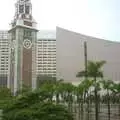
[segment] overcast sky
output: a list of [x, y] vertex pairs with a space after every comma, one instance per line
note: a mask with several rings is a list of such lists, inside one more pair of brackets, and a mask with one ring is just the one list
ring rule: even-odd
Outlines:
[[[51, 30], [56, 28], [56, 26], [63, 27], [63, 28], [88, 35], [106, 39], [116, 41], [120, 41], [120, 0], [31, 0], [33, 5], [33, 16], [36, 20], [38, 24], [38, 28], [39, 30], [46, 29], [51, 29]], [[15, 8], [14, 5], [17, 0], [0, 0], [0, 16], [1, 14], [0, 21], [0, 30], [7, 29], [9, 29], [9, 24], [13, 18], [15, 12]]]

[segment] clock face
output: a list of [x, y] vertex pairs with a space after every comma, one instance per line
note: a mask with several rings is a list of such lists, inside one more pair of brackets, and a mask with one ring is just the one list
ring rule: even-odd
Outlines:
[[23, 43], [24, 48], [29, 49], [32, 47], [32, 44], [31, 40], [27, 39], [25, 39]]

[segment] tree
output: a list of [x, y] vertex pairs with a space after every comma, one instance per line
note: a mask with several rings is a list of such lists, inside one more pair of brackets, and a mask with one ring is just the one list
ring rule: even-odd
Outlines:
[[4, 119], [2, 120], [9, 120], [7, 119], [12, 120], [36, 120], [34, 119], [41, 120], [73, 120], [73, 116], [69, 113], [66, 107], [62, 105], [58, 105], [57, 103], [57, 105], [50, 102], [46, 103], [37, 104], [28, 109], [29, 108], [25, 108], [20, 110], [15, 111], [11, 111], [9, 114], [5, 115], [4, 114]]
[[33, 91], [27, 92], [26, 92], [20, 95], [11, 101], [11, 103], [6, 105], [3, 110], [3, 120], [36, 120], [34, 119], [41, 120], [73, 120], [73, 118], [72, 114], [70, 114], [68, 110], [65, 106], [57, 104], [56, 104], [52, 101], [50, 101], [50, 92], [46, 92], [46, 91], [42, 89], [38, 89]]
[[74, 88], [75, 88], [73, 84], [71, 83], [64, 83], [63, 86], [65, 88], [63, 88], [65, 95], [65, 99], [68, 104], [68, 108], [70, 112], [72, 112], [72, 108], [73, 98]]
[[[106, 62], [104, 61], [95, 61], [97, 62], [92, 61], [88, 61], [87, 68], [87, 76], [91, 78], [93, 78], [94, 82], [94, 88], [95, 102], [95, 116], [96, 120], [98, 120], [98, 92], [97, 94], [98, 89], [97, 78], [103, 78], [103, 71], [101, 69]], [[77, 77], [84, 77], [86, 74], [85, 70], [82, 71], [77, 74]]]
[[23, 87], [19, 89], [16, 94], [19, 95], [23, 94], [27, 92], [32, 91], [32, 87], [31, 89], [30, 87], [23, 84], [22, 86]]
[[63, 86], [64, 83], [62, 82], [65, 81], [61, 79], [61, 80], [56, 81], [55, 86], [55, 90], [56, 102], [57, 104], [61, 102], [61, 98], [63, 94], [64, 91]]
[[37, 78], [37, 88], [38, 88], [44, 84], [49, 83], [47, 84], [51, 83], [55, 83], [56, 81], [56, 77], [53, 77], [49, 75], [38, 75]]
[[1, 110], [4, 106], [5, 104], [6, 106], [7, 100], [8, 102], [11, 98], [12, 100], [12, 95], [10, 89], [9, 89], [5, 87], [0, 87], [0, 106]]
[[107, 101], [108, 111], [108, 120], [110, 120], [110, 92], [112, 89], [114, 85], [113, 81], [109, 80], [102, 80], [101, 82], [103, 86], [104, 90], [106, 90]]
[[114, 84], [113, 88], [116, 95], [117, 102], [119, 105], [119, 116], [120, 114], [120, 83], [114, 83]]
[[[103, 75], [103, 71], [101, 69], [106, 62], [104, 61], [95, 61], [97, 62], [92, 61], [88, 61], [87, 66], [87, 76], [90, 77], [94, 78], [95, 81], [97, 79], [95, 78], [101, 77], [102, 79]], [[76, 76], [77, 77], [85, 77], [85, 70], [78, 72]]]
[[[89, 97], [88, 93], [90, 89], [93, 84], [94, 81], [92, 80], [85, 80], [81, 81], [81, 83], [77, 86], [76, 90], [76, 93], [78, 105], [79, 110], [78, 108], [79, 116], [79, 120], [81, 115], [81, 119], [83, 119], [83, 111], [84, 113], [83, 109], [83, 105], [86, 101], [87, 102], [88, 108], [88, 114], [89, 112], [89, 107], [90, 109], [89, 104], [89, 99], [88, 95]], [[88, 115], [89, 117], [89, 114]]]

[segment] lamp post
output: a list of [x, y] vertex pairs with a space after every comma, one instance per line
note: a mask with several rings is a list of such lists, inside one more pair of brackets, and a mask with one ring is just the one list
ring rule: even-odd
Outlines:
[[84, 41], [84, 58], [85, 70], [85, 78], [87, 81], [87, 75], [88, 77], [87, 72], [87, 43], [88, 42]]

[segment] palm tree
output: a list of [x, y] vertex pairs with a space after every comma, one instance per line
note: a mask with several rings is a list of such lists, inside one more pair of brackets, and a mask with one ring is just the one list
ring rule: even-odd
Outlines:
[[118, 98], [117, 101], [117, 102], [119, 105], [119, 116], [120, 114], [120, 83], [115, 83], [113, 88], [117, 98]]
[[114, 84], [113, 81], [109, 80], [102, 80], [101, 82], [103, 86], [103, 89], [106, 90], [107, 93], [106, 94], [107, 99], [108, 113], [108, 120], [110, 120], [110, 92], [112, 89]]
[[72, 107], [74, 92], [75, 86], [71, 83], [66, 83], [62, 81], [64, 80], [58, 80], [60, 81], [56, 81], [56, 83], [54, 85], [54, 94], [56, 98], [56, 103], [58, 103], [62, 102], [63, 104], [67, 103], [68, 104], [68, 108], [71, 113], [72, 111]]
[[60, 103], [62, 94], [63, 94], [63, 89], [64, 91], [63, 86], [63, 81], [65, 80], [56, 80], [55, 85], [55, 92], [56, 102], [57, 104]]
[[71, 113], [72, 111], [72, 107], [73, 99], [74, 89], [74, 85], [71, 83], [65, 83], [61, 84], [63, 85], [64, 96], [65, 98], [64, 99], [68, 104], [68, 108]]
[[[104, 61], [95, 61], [97, 62], [92, 61], [88, 61], [87, 68], [87, 75], [88, 77], [93, 78], [95, 85], [94, 83], [94, 88], [95, 102], [95, 116], [96, 120], [98, 120], [98, 95], [97, 90], [98, 92], [97, 82], [97, 78], [103, 78], [103, 71], [101, 69], [106, 62]], [[86, 74], [85, 70], [80, 72], [77, 74], [77, 77], [84, 77]]]
[[91, 88], [92, 88], [94, 84], [94, 80], [86, 80], [84, 81], [85, 93], [85, 97], [84, 98], [87, 105], [87, 110], [88, 114], [87, 115], [87, 119], [89, 120], [90, 116], [91, 100]]
[[83, 106], [83, 105], [86, 101], [88, 105], [88, 110], [89, 108], [88, 95], [90, 87], [92, 86], [93, 80], [84, 80], [86, 81], [81, 81], [81, 83], [76, 87], [75, 92], [75, 96], [77, 96], [78, 110], [78, 112], [79, 120], [81, 115], [81, 119], [83, 119], [83, 111], [84, 113]]
[[[76, 92], [78, 105], [78, 114], [79, 120], [81, 119], [81, 120], [83, 119], [83, 98], [85, 89], [83, 84], [81, 82], [81, 85], [80, 83], [76, 89]], [[80, 115], [80, 113], [81, 113], [81, 114]], [[81, 115], [81, 118], [80, 117]]]

